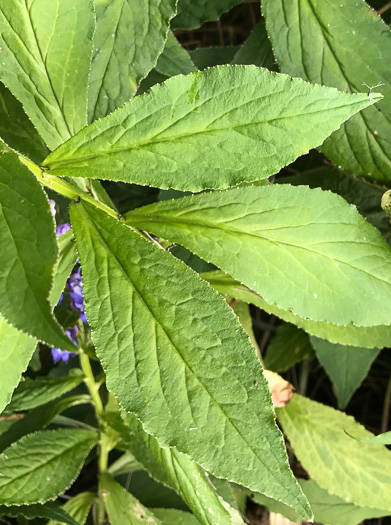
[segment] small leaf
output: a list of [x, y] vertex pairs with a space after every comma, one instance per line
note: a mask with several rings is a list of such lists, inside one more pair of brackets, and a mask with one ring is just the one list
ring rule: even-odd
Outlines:
[[161, 525], [160, 520], [154, 516], [154, 514], [145, 507], [133, 496], [120, 485], [108, 474], [100, 474], [100, 484], [102, 495], [109, 517], [111, 525], [145, 525], [146, 522], [149, 525]]
[[105, 116], [123, 104], [134, 95], [140, 82], [156, 64], [159, 55], [163, 50], [167, 36], [170, 20], [175, 13], [176, 0], [117, 0], [98, 0], [96, 4], [96, 30], [94, 38], [94, 53], [92, 59], [89, 92], [89, 122]]
[[275, 305], [269, 305], [262, 297], [231, 277], [218, 270], [205, 273], [200, 276], [206, 280], [217, 290], [222, 294], [227, 295], [254, 305], [266, 311], [267, 313], [272, 314], [303, 329], [309, 334], [328, 340], [334, 343], [371, 348], [376, 346], [381, 348], [391, 346], [391, 327], [382, 325], [371, 327], [358, 327], [352, 324], [345, 326], [339, 326], [334, 324], [323, 322], [317, 322], [300, 317], [287, 310], [283, 310]]
[[213, 67], [219, 65], [226, 65], [230, 64], [236, 54], [239, 50], [241, 46], [226, 46], [222, 47], [218, 46], [212, 46], [210, 47], [205, 47], [199, 48], [189, 51], [189, 55], [196, 66], [198, 70], [203, 70], [209, 67]]
[[178, 5], [178, 13], [172, 23], [173, 29], [194, 29], [204, 24], [205, 22], [217, 20], [222, 14], [228, 11], [233, 7], [241, 2], [243, 0], [215, 0], [211, 1], [207, 0], [179, 0]]
[[263, 179], [275, 173], [311, 148], [319, 145], [348, 118], [382, 97], [376, 94], [370, 100], [366, 94], [348, 94], [295, 79], [252, 66], [230, 66], [217, 67], [185, 76], [174, 77], [154, 87], [148, 92], [129, 101], [117, 111], [86, 128], [47, 157], [44, 163], [53, 175], [120, 180], [138, 184], [183, 190], [198, 191], [208, 188], [226, 188], [242, 182]]
[[335, 164], [356, 175], [371, 176], [380, 181], [391, 181], [391, 150], [389, 140], [391, 132], [391, 73], [388, 65], [391, 60], [391, 35], [389, 29], [378, 14], [365, 2], [353, 0], [331, 0], [323, 1], [305, 0], [263, 0], [262, 7], [268, 31], [281, 71], [303, 78], [309, 81], [335, 87], [343, 91], [358, 92], [363, 91], [363, 84], [375, 86], [381, 83], [385, 99], [378, 107], [368, 109], [354, 117], [346, 123], [325, 142], [321, 149]]
[[347, 406], [352, 396], [368, 373], [370, 368], [380, 351], [376, 347], [371, 349], [332, 344], [328, 341], [320, 339], [315, 337], [311, 337], [311, 343], [315, 351], [316, 356], [330, 378], [336, 390], [338, 401], [338, 408], [343, 409]]
[[156, 70], [160, 73], [168, 77], [169, 77], [181, 74], [188, 74], [197, 70], [188, 52], [182, 46], [171, 31], [169, 31], [165, 47], [156, 64]]
[[0, 456], [0, 504], [7, 505], [22, 505], [36, 503], [43, 503], [49, 500], [53, 500], [70, 486], [78, 475], [90, 450], [97, 443], [97, 432], [82, 430], [63, 430], [43, 431], [25, 436], [5, 450]]
[[358, 441], [362, 443], [367, 443], [379, 445], [391, 445], [391, 432], [385, 432], [376, 436], [367, 437], [363, 438], [364, 437], [360, 437], [350, 436], [352, 437]]
[[317, 189], [284, 185], [239, 187], [222, 192], [211, 192], [152, 204], [129, 212], [125, 217], [128, 223], [186, 247], [202, 258], [211, 262], [262, 296], [266, 302], [305, 318], [342, 325], [353, 323], [360, 326], [374, 326], [391, 323], [391, 250], [378, 231], [370, 225], [358, 214], [356, 209], [337, 195]]
[[71, 351], [75, 348], [53, 316], [48, 299], [52, 282], [52, 276], [57, 257], [58, 248], [51, 214], [47, 197], [38, 181], [30, 171], [20, 163], [16, 154], [7, 148], [0, 145], [0, 269], [0, 311], [9, 323], [35, 337], [58, 348]]
[[0, 79], [12, 92], [23, 105], [25, 111], [50, 149], [53, 149], [65, 141], [87, 124], [87, 89], [94, 28], [93, 0], [36, 0], [32, 2], [21, 2], [17, 0], [7, 0], [0, 8], [0, 44], [1, 50]]
[[264, 67], [272, 71], [277, 70], [272, 48], [268, 37], [265, 25], [265, 21], [263, 19], [257, 23], [244, 43], [242, 44], [231, 62], [233, 64], [252, 64], [259, 67]]
[[254, 350], [231, 309], [214, 291], [191, 270], [168, 253], [158, 248], [140, 234], [93, 207], [80, 203], [71, 206], [71, 218], [82, 266], [86, 309], [98, 355], [106, 372], [108, 389], [115, 394], [122, 407], [138, 416], [147, 432], [157, 438], [160, 446], [174, 446], [213, 474], [274, 494], [305, 515], [310, 515], [289, 469], [281, 436], [275, 424], [270, 395]]
[[[84, 525], [88, 516], [91, 507], [93, 503], [95, 498], [95, 494], [91, 492], [82, 492], [73, 497], [64, 504], [61, 508], [65, 511], [76, 521], [78, 525]], [[59, 525], [60, 522], [56, 520], [52, 520], [46, 525]]]
[[391, 512], [391, 501], [389, 497], [391, 489], [391, 452], [384, 446], [375, 447], [368, 443], [360, 443], [352, 439], [349, 435], [366, 438], [373, 436], [351, 417], [324, 405], [295, 394], [288, 405], [283, 408], [277, 410], [278, 419], [299, 461], [318, 485], [330, 493], [358, 506], [380, 509], [384, 509], [385, 513]]
[[59, 255], [54, 268], [54, 274], [53, 285], [49, 296], [49, 300], [53, 308], [57, 303], [61, 294], [64, 289], [68, 278], [77, 260], [76, 246], [74, 241], [73, 232], [70, 230], [58, 238], [59, 251]]
[[302, 330], [289, 323], [282, 323], [277, 329], [276, 333], [267, 347], [267, 351], [264, 360], [264, 364], [266, 369], [276, 372], [284, 372], [293, 365], [305, 359], [313, 359], [314, 352], [310, 343], [308, 335]]
[[37, 518], [56, 519], [56, 523], [66, 523], [70, 525], [80, 525], [79, 522], [75, 521], [61, 506], [53, 502], [48, 502], [42, 505], [38, 504], [14, 506], [8, 506], [0, 505], [0, 516], [3, 515], [14, 517], [22, 516], [29, 520], [33, 520]]

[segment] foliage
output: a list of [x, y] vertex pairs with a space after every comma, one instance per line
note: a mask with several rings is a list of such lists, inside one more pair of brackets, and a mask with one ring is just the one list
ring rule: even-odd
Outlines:
[[[262, 0], [255, 17], [244, 18], [249, 4], [234, 0], [51, 0], [8, 0], [0, 6], [0, 358], [0, 521], [9, 524], [72, 524], [238, 525], [251, 518], [251, 505], [257, 504], [295, 521], [315, 519], [329, 525], [354, 525], [365, 519], [390, 515], [391, 463], [388, 417], [391, 402], [391, 378], [385, 390], [382, 416], [369, 424], [326, 405], [353, 408], [361, 384], [376, 365], [383, 370], [382, 385], [391, 377], [391, 257], [388, 189], [391, 185], [390, 135], [391, 95], [391, 33], [382, 19], [362, 0]], [[243, 35], [234, 46], [224, 45], [222, 23], [235, 18], [240, 13]], [[215, 27], [221, 39], [192, 50], [185, 40]], [[327, 373], [333, 385], [316, 394]], [[300, 392], [292, 395], [293, 386], [273, 372], [283, 372]]]

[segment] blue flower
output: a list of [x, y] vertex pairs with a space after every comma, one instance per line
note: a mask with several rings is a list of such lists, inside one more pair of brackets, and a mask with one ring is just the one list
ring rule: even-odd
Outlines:
[[56, 228], [56, 232], [57, 236], [60, 236], [64, 234], [68, 231], [70, 230], [71, 226], [69, 223], [62, 223], [64, 224], [59, 224]]
[[[76, 356], [78, 354], [65, 351], [63, 351], [59, 349], [53, 347], [52, 349], [51, 347], [51, 352], [54, 364], [58, 363], [59, 361], [68, 362], [70, 357]], [[65, 331], [66, 334], [74, 343], [77, 347], [77, 343], [76, 336], [78, 330], [76, 325], [74, 327]]]

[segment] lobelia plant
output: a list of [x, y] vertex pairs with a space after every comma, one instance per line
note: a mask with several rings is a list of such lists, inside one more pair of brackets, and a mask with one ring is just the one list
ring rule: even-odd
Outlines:
[[[5, 523], [132, 524], [172, 524], [235, 525], [246, 522], [246, 498], [268, 509], [293, 521], [312, 520], [331, 525], [350, 525], [391, 514], [391, 460], [387, 413], [391, 397], [391, 379], [384, 402], [382, 434], [378, 437], [343, 411], [383, 348], [391, 346], [391, 260], [389, 219], [380, 204], [391, 180], [391, 35], [381, 18], [363, 0], [262, 0], [262, 17], [240, 48], [202, 49], [189, 53], [176, 38], [231, 9], [239, 0], [137, 0], [0, 0], [0, 366], [0, 521]], [[311, 361], [316, 358], [333, 382], [340, 411], [305, 396]], [[292, 385], [270, 371], [283, 373], [300, 362], [299, 394], [292, 394]], [[321, 152], [295, 161], [315, 147]], [[251, 314], [260, 328], [254, 335]], [[363, 87], [381, 85], [382, 93]], [[389, 212], [388, 193], [382, 205]], [[298, 462], [307, 470], [300, 476]]]

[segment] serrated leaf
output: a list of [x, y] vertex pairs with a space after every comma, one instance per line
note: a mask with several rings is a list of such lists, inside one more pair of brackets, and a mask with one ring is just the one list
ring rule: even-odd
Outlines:
[[274, 57], [272, 48], [267, 33], [264, 18], [257, 23], [244, 43], [242, 44], [231, 62], [233, 64], [252, 64], [259, 67], [264, 67], [272, 71], [277, 71], [277, 66]]
[[338, 401], [338, 408], [343, 409], [347, 406], [351, 398], [366, 376], [373, 362], [381, 350], [374, 348], [364, 348], [332, 344], [328, 341], [320, 339], [315, 337], [311, 337], [311, 343], [315, 351], [316, 356], [330, 378], [335, 388]]
[[264, 364], [266, 369], [276, 372], [283, 372], [295, 364], [305, 359], [312, 359], [314, 356], [314, 352], [310, 343], [308, 335], [302, 330], [289, 323], [282, 323], [278, 328], [273, 338], [267, 347], [266, 355], [264, 359]]
[[34, 379], [26, 378], [21, 382], [13, 394], [11, 402], [6, 408], [6, 412], [25, 411], [46, 403], [68, 392], [80, 384], [84, 378], [82, 371], [78, 369], [74, 369], [67, 375], [59, 377], [38, 377]]
[[312, 0], [264, 0], [261, 5], [275, 54], [282, 71], [318, 83], [335, 87], [343, 91], [358, 92], [363, 91], [363, 84], [374, 86], [381, 83], [385, 99], [378, 107], [367, 109], [346, 123], [325, 142], [321, 149], [334, 163], [357, 175], [371, 176], [378, 180], [391, 181], [391, 151], [389, 138], [391, 133], [391, 73], [388, 65], [391, 60], [391, 33], [380, 17], [364, 1], [348, 0], [329, 0], [320, 2]]
[[70, 407], [91, 402], [91, 398], [86, 395], [80, 395], [78, 396], [70, 396], [55, 400], [43, 406], [38, 407], [27, 412], [22, 419], [18, 419], [8, 430], [0, 435], [0, 452], [2, 452], [13, 443], [27, 434], [30, 434], [39, 430], [42, 430], [48, 426], [58, 414], [60, 414], [65, 410]]
[[10, 324], [40, 340], [62, 349], [72, 351], [74, 346], [64, 333], [62, 329], [53, 316], [48, 299], [52, 283], [52, 276], [57, 257], [58, 249], [52, 218], [47, 197], [38, 181], [28, 169], [20, 163], [16, 154], [4, 146], [0, 146], [0, 271], [0, 312]]
[[[144, 431], [141, 424], [133, 414], [122, 413], [123, 417], [130, 429], [130, 433], [133, 434], [133, 440], [139, 443], [143, 443], [145, 447], [153, 456], [170, 480], [171, 486], [182, 498], [202, 525], [232, 525], [231, 516], [219, 500], [208, 479], [208, 474], [204, 472], [200, 466], [184, 454], [180, 454], [175, 448], [162, 448], [156, 439], [151, 436]], [[140, 449], [140, 445], [136, 448], [130, 448], [136, 454]], [[142, 456], [137, 458], [142, 462]]]
[[129, 212], [125, 217], [128, 223], [186, 247], [202, 258], [213, 263], [262, 296], [267, 303], [309, 319], [343, 325], [351, 323], [361, 326], [391, 325], [391, 250], [378, 231], [370, 225], [358, 214], [356, 209], [338, 196], [321, 190], [283, 185], [257, 187], [251, 186], [181, 198], [176, 200], [156, 203]]
[[2, 83], [0, 83], [0, 137], [12, 148], [26, 155], [36, 163], [39, 164], [50, 153], [44, 142], [25, 113], [22, 105]]
[[[76, 521], [78, 525], [84, 525], [88, 516], [91, 507], [93, 503], [95, 498], [95, 494], [91, 492], [82, 492], [73, 497], [64, 504], [61, 508], [65, 511]], [[46, 525], [59, 525], [60, 522], [56, 520], [52, 520]]]
[[348, 94], [295, 79], [252, 66], [231, 66], [218, 67], [184, 76], [173, 77], [162, 84], [153, 87], [148, 93], [134, 98], [108, 117], [92, 124], [48, 156], [44, 163], [53, 175], [108, 179], [182, 190], [198, 191], [208, 188], [224, 188], [246, 181], [252, 181], [268, 177], [313, 147], [317, 146], [347, 119], [358, 111], [374, 103], [366, 94]]
[[187, 74], [198, 70], [197, 69], [192, 60], [188, 52], [182, 46], [171, 31], [168, 34], [166, 43], [164, 49], [157, 62], [156, 66], [156, 70], [160, 73], [168, 77], [183, 74]]
[[161, 525], [160, 520], [154, 516], [154, 514], [145, 507], [123, 487], [116, 482], [109, 474], [101, 474], [99, 479], [104, 503], [108, 513], [111, 525], [143, 525], [146, 523], [149, 525]]
[[221, 15], [229, 10], [236, 5], [242, 2], [242, 0], [213, 0], [212, 2], [208, 0], [179, 0], [178, 5], [178, 13], [172, 22], [172, 27], [175, 29], [194, 29], [204, 24], [205, 22], [217, 20]]
[[161, 446], [173, 446], [193, 459], [210, 472], [275, 495], [296, 508], [304, 515], [310, 514], [289, 470], [280, 433], [274, 423], [270, 394], [254, 351], [229, 306], [191, 270], [168, 253], [159, 249], [138, 233], [98, 210], [80, 203], [71, 207], [71, 217], [83, 270], [83, 282], [87, 312], [97, 353], [107, 374], [107, 385], [125, 409], [134, 412], [142, 421], [146, 431], [157, 438]]
[[157, 60], [165, 45], [170, 21], [176, 10], [176, 0], [117, 0], [99, 0], [95, 2], [97, 26], [94, 38], [94, 50], [91, 67], [91, 73], [89, 87], [89, 122], [105, 116], [120, 106], [134, 95], [140, 82], [156, 64]]
[[0, 504], [7, 505], [21, 505], [46, 502], [54, 499], [68, 488], [78, 475], [89, 452], [96, 443], [98, 434], [96, 432], [78, 429], [74, 430], [63, 429], [52, 431], [43, 431], [27, 435], [6, 449], [0, 456]]
[[275, 305], [269, 305], [262, 297], [231, 277], [218, 270], [205, 273], [200, 276], [206, 280], [217, 290], [222, 294], [227, 295], [254, 305], [266, 311], [267, 313], [272, 314], [303, 329], [309, 334], [314, 335], [334, 343], [356, 346], [362, 346], [367, 348], [391, 346], [391, 327], [382, 325], [371, 327], [360, 327], [350, 324], [346, 326], [339, 326], [334, 324], [323, 322], [318, 322], [303, 318], [293, 314], [292, 312], [279, 308]]
[[283, 408], [277, 409], [278, 420], [282, 427], [298, 459], [314, 481], [322, 488], [344, 500], [362, 507], [384, 509], [385, 513], [391, 512], [391, 501], [389, 497], [391, 489], [391, 452], [384, 446], [375, 447], [371, 444], [355, 442], [348, 434], [365, 438], [373, 435], [359, 424], [352, 417], [321, 404], [298, 395], [294, 394], [290, 402]]
[[8, 0], [3, 2], [0, 11], [0, 45], [1, 49], [0, 78], [22, 104], [25, 111], [51, 150], [65, 141], [87, 124], [87, 92], [94, 27], [94, 18], [93, 1], [65, 0]]
[[42, 505], [38, 504], [14, 506], [6, 506], [0, 505], [0, 516], [3, 515], [14, 517], [23, 516], [28, 520], [32, 520], [39, 517], [49, 519], [56, 519], [56, 523], [66, 523], [70, 525], [81, 525], [72, 517], [59, 505], [53, 502], [48, 502]]

